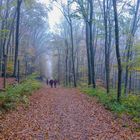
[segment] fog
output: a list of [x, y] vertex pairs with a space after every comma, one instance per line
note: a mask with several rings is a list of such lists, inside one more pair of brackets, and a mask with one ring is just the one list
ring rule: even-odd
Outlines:
[[46, 75], [45, 76], [50, 79], [53, 78], [52, 73], [52, 56], [48, 55], [46, 55]]

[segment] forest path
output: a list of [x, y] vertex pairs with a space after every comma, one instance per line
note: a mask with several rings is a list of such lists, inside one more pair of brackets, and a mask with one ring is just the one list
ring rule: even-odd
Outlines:
[[132, 132], [127, 128], [123, 128], [117, 121], [115, 121], [112, 115], [109, 111], [105, 110], [103, 106], [98, 103], [95, 99], [91, 98], [84, 94], [81, 94], [77, 89], [55, 88], [52, 89], [46, 86], [43, 87], [43, 88], [35, 92], [30, 98], [30, 104], [28, 108], [22, 106], [18, 107], [16, 111], [12, 111], [7, 114], [2, 118], [0, 118], [0, 139], [7, 140], [124, 140], [130, 139], [132, 140], [136, 139], [140, 139], [133, 136]]

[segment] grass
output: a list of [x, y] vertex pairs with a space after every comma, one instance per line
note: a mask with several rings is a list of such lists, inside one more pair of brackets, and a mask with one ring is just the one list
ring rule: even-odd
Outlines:
[[138, 123], [140, 123], [140, 96], [134, 95], [130, 95], [126, 97], [127, 96], [122, 95], [122, 97], [121, 102], [117, 102], [116, 97], [117, 94], [116, 93], [114, 90], [111, 90], [110, 94], [107, 94], [105, 89], [104, 89], [100, 87], [95, 88], [97, 89], [87, 88], [82, 88], [82, 92], [88, 94], [90, 96], [96, 97], [98, 101], [102, 103], [105, 107], [107, 109], [113, 112], [118, 114], [119, 116], [124, 115], [122, 114], [129, 115], [132, 119], [132, 120]]
[[35, 80], [36, 76], [36, 74], [34, 74], [30, 76], [25, 80], [21, 83], [15, 86], [9, 86], [6, 90], [5, 92], [1, 92], [0, 95], [0, 110], [3, 111], [9, 110], [11, 109], [15, 109], [18, 104], [21, 103], [25, 103], [27, 106], [29, 102], [28, 99], [28, 98], [33, 92], [34, 91], [40, 88], [41, 87], [41, 83], [39, 81]]

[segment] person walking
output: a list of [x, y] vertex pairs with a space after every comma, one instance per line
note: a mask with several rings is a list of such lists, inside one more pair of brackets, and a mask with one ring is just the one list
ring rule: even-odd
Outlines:
[[52, 89], [53, 87], [54, 81], [51, 79], [49, 82], [49, 83]]
[[46, 82], [47, 86], [49, 84], [49, 80], [47, 78]]
[[54, 80], [54, 86], [56, 89], [57, 85], [57, 80]]

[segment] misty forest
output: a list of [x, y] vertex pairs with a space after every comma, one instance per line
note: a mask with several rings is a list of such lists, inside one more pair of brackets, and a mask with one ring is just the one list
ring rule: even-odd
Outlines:
[[0, 0], [0, 139], [3, 140], [92, 140], [136, 140], [140, 139], [140, 27], [140, 0]]

